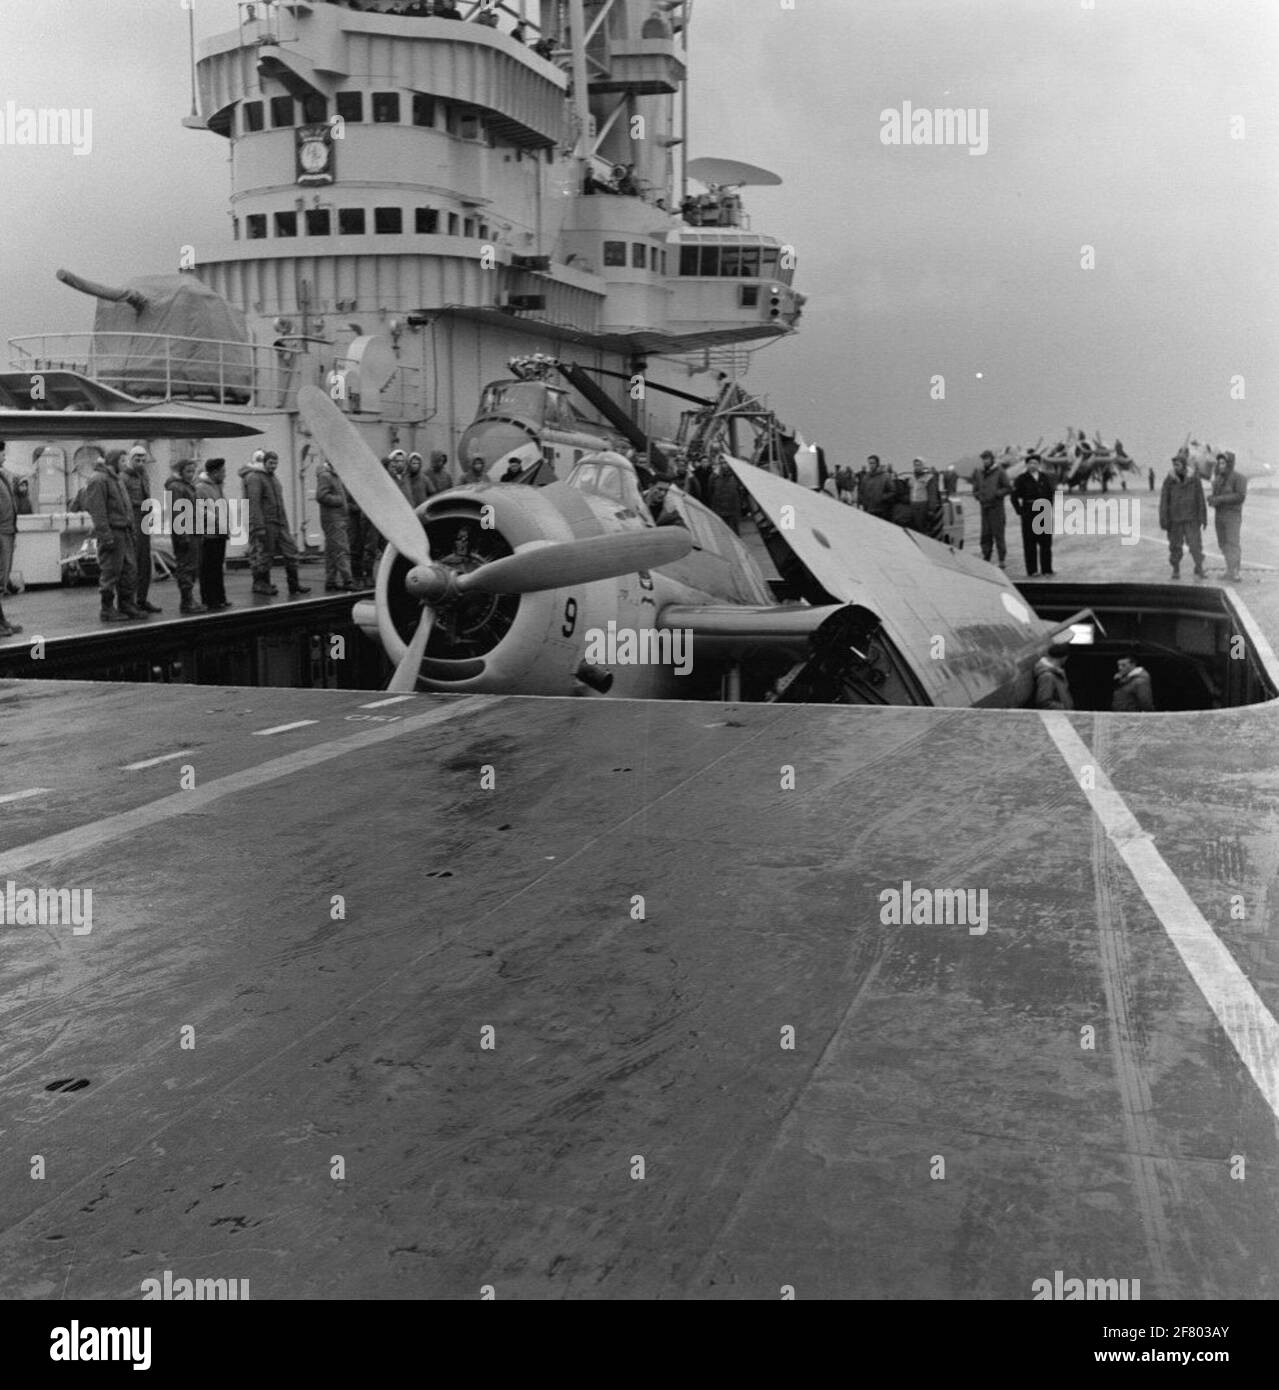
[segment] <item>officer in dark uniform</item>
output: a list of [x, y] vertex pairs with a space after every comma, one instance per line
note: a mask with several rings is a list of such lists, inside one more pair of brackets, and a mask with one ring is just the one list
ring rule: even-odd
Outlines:
[[1052, 538], [1052, 504], [1056, 487], [1042, 471], [1042, 459], [1036, 451], [1027, 454], [1025, 471], [1014, 481], [1011, 500], [1013, 508], [1020, 520], [1026, 573], [1030, 577], [1053, 575]]

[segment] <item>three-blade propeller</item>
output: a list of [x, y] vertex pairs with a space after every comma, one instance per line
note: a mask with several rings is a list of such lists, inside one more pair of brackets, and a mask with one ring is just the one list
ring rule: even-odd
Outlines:
[[388, 687], [394, 694], [414, 692], [434, 623], [435, 609], [470, 594], [523, 594], [591, 583], [670, 564], [690, 552], [693, 539], [683, 527], [612, 533], [574, 541], [533, 544], [463, 575], [432, 561], [427, 536], [417, 514], [350, 421], [319, 387], [303, 386], [298, 393], [298, 407], [317, 444], [371, 523], [413, 566], [405, 580], [406, 589], [424, 604], [417, 629]]

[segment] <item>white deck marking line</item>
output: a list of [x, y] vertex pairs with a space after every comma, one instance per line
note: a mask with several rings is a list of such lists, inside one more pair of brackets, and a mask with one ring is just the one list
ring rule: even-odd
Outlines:
[[320, 721], [308, 719], [260, 730], [252, 731], [252, 736], [270, 736], [317, 724]]
[[1231, 588], [1228, 602], [1239, 621], [1270, 678], [1279, 684], [1279, 661], [1268, 640], [1252, 616], [1238, 591]]
[[47, 788], [32, 788], [14, 793], [0, 795], [0, 804], [18, 801], [45, 794], [51, 790]]
[[1061, 712], [1049, 711], [1040, 714], [1045, 728], [1079, 785], [1079, 771], [1086, 764], [1095, 768], [1095, 789], [1082, 789], [1118, 854], [1122, 857], [1184, 963], [1275, 1116], [1279, 1120], [1279, 1027], [1226, 946], [1222, 943], [1099, 766], [1096, 759]]
[[[1279, 571], [1279, 567], [1252, 560], [1241, 560], [1241, 568], [1250, 568], [1273, 572]], [[1162, 546], [1167, 551], [1169, 544], [1167, 535], [1153, 536], [1142, 534], [1137, 539]], [[1204, 550], [1205, 558], [1225, 564], [1224, 556], [1205, 545]], [[1183, 548], [1183, 559], [1192, 559], [1187, 551]]]
[[424, 714], [303, 749], [121, 813], [7, 850], [0, 849], [0, 865], [8, 872], [64, 857], [76, 857], [175, 816], [196, 812], [221, 799], [296, 774], [329, 761], [486, 708], [498, 702], [499, 696], [473, 696], [435, 708]]
[[379, 709], [419, 698], [414, 695], [400, 695], [395, 697], [385, 699], [366, 704], [360, 706], [361, 709], [372, 710]]
[[155, 757], [123, 766], [121, 770], [133, 771], [147, 769], [189, 754], [194, 750], [184, 749], [175, 752]]

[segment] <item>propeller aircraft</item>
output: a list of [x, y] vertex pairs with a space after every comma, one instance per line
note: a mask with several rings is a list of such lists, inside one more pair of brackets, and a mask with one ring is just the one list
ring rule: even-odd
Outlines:
[[[365, 514], [387, 540], [372, 599], [355, 604], [355, 623], [381, 644], [395, 667], [391, 691], [775, 700], [951, 706], [1016, 706], [1028, 702], [1035, 662], [1080, 616], [1052, 625], [1038, 618], [1002, 571], [952, 548], [883, 522], [731, 457], [726, 461], [754, 503], [756, 521], [783, 578], [775, 595], [740, 538], [704, 505], [672, 489], [666, 501], [679, 524], [657, 524], [642, 495], [634, 463], [606, 450], [583, 456], [566, 479], [541, 487], [484, 480], [438, 494], [413, 509], [342, 411], [318, 387], [303, 387], [297, 402], [311, 434]], [[691, 642], [697, 658], [687, 674], [666, 658], [675, 633]]]

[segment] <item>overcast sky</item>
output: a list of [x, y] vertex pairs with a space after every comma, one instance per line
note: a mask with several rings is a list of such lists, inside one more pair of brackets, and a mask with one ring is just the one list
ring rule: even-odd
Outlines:
[[[779, 173], [783, 188], [747, 191], [754, 228], [795, 244], [801, 260], [796, 285], [810, 297], [800, 335], [757, 356], [748, 381], [835, 460], [877, 452], [898, 466], [918, 452], [938, 462], [1011, 441], [1055, 440], [1069, 423], [1121, 438], [1131, 454], [1162, 467], [1187, 432], [1237, 451], [1244, 469], [1279, 459], [1276, 232], [1279, 227], [1279, 3], [1269, 0], [1042, 0], [765, 0], [695, 0], [691, 153], [743, 159]], [[53, 281], [60, 264], [104, 281], [170, 268], [177, 247], [225, 224], [228, 183], [224, 141], [179, 126], [190, 105], [186, 13], [176, 0], [0, 0], [0, 102], [93, 109], [93, 154], [0, 145], [0, 336], [90, 327], [93, 305]], [[988, 151], [882, 144], [881, 111], [961, 106], [988, 112]], [[235, 24], [236, 0], [197, 0], [197, 33], [221, 32]], [[929, 399], [932, 376], [945, 376], [945, 401]], [[1080, 269], [1083, 246], [1095, 246], [1096, 269]], [[1244, 377], [1245, 400], [1229, 399], [1233, 376]], [[1231, 118], [1243, 117], [1244, 139], [1231, 139]]]

